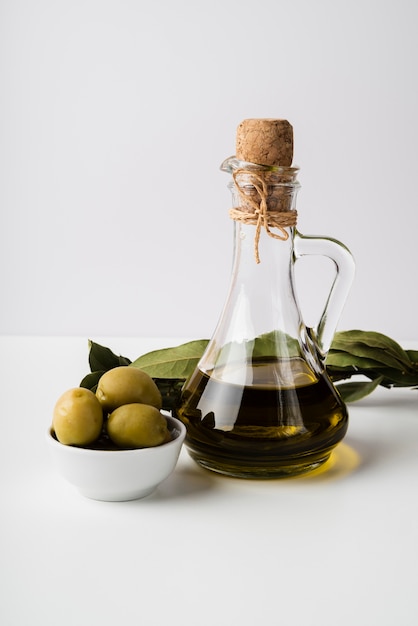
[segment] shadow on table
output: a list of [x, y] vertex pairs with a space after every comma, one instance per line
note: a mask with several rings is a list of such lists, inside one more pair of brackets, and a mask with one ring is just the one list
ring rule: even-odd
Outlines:
[[[165, 481], [151, 497], [155, 499], [163, 500], [177, 498], [185, 498], [194, 496], [220, 488], [225, 481], [237, 481], [245, 483], [246, 479], [224, 476], [197, 466], [191, 465], [183, 468], [177, 468], [173, 474]], [[312, 481], [317, 482], [339, 480], [357, 471], [362, 464], [362, 457], [357, 449], [345, 443], [340, 443], [325, 463], [315, 470], [299, 476], [267, 479], [251, 479], [251, 483], [258, 482], [266, 484], [294, 481]]]
[[336, 447], [331, 454], [329, 459], [318, 468], [308, 473], [293, 477], [285, 478], [284, 480], [303, 482], [319, 482], [339, 480], [357, 471], [361, 466], [363, 462], [363, 458], [357, 447], [343, 442]]
[[177, 467], [171, 476], [159, 486], [156, 492], [151, 496], [154, 500], [158, 499], [163, 500], [185, 498], [192, 497], [209, 491], [217, 487], [218, 483], [218, 476], [197, 466], [192, 465], [183, 467]]
[[[349, 435], [334, 449], [329, 458], [322, 466], [308, 473], [293, 477], [286, 477], [259, 481], [265, 483], [270, 482], [321, 483], [341, 480], [357, 472], [362, 472], [387, 460], [390, 455], [399, 453], [398, 447], [402, 446], [402, 442], [395, 443], [392, 439], [384, 437], [370, 439], [369, 437], [361, 438]], [[178, 466], [175, 471], [158, 489], [150, 498], [164, 500], [178, 498], [186, 498], [204, 494], [220, 488], [225, 481], [230, 480], [245, 481], [244, 479], [227, 477], [204, 469], [193, 463], [182, 467]], [[372, 409], [381, 407], [399, 409], [406, 415], [411, 415], [414, 420], [418, 420], [417, 413], [418, 392], [414, 390], [400, 390], [389, 390], [389, 393], [365, 398], [353, 406], [366, 407]]]

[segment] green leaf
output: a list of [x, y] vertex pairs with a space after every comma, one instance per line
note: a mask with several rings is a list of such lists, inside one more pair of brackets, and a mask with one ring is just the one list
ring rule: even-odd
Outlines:
[[[209, 341], [205, 339], [188, 342], [172, 348], [168, 348], [150, 352], [137, 358], [131, 365], [140, 368], [154, 378], [179, 379], [186, 380], [194, 370], [208, 345]], [[231, 342], [222, 347], [216, 360], [217, 367], [232, 359], [242, 357], [243, 353], [248, 358], [276, 355], [278, 351], [287, 357], [295, 356], [301, 354], [298, 341], [279, 331], [272, 331], [247, 342]]]
[[89, 354], [89, 364], [92, 372], [101, 371], [106, 371], [115, 367], [124, 365], [128, 365], [132, 362], [128, 358], [116, 355], [108, 348], [89, 340], [89, 345], [90, 349]]
[[413, 386], [418, 384], [418, 371], [412, 372], [395, 370], [388, 368], [382, 368], [380, 372], [384, 377], [384, 383], [397, 387], [408, 387]]
[[208, 343], [208, 340], [195, 340], [178, 346], [159, 350], [147, 353], [141, 356], [132, 363], [132, 366], [136, 367], [144, 371], [154, 378], [179, 379], [186, 379], [193, 371], [197, 365]]
[[239, 362], [243, 360], [250, 362], [255, 359], [275, 357], [279, 355], [283, 358], [290, 358], [300, 356], [301, 352], [300, 346], [298, 340], [280, 331], [272, 331], [252, 339], [244, 341], [233, 341], [225, 344], [219, 351], [215, 345], [214, 350], [216, 361], [214, 358], [214, 366], [218, 368], [222, 367], [228, 363], [235, 362]]
[[286, 358], [300, 356], [300, 348], [298, 340], [285, 333], [278, 331], [271, 331], [255, 338], [253, 345], [252, 358], [274, 356], [278, 354]]
[[[346, 402], [353, 402], [371, 393], [379, 384], [386, 387], [410, 387], [418, 390], [418, 350], [403, 350], [399, 344], [383, 334], [369, 331], [354, 330], [337, 332], [326, 360], [327, 371], [334, 382], [350, 378], [356, 375], [363, 375], [372, 380], [366, 382], [358, 381], [336, 385]], [[156, 382], [161, 389], [165, 409], [176, 405], [183, 384], [196, 367], [208, 344], [208, 340], [204, 339], [189, 342], [175, 347], [154, 351], [141, 356], [132, 363], [128, 358], [115, 355], [110, 349], [89, 340], [89, 361], [92, 372], [81, 381], [80, 385], [95, 390], [100, 377], [105, 371], [121, 365], [132, 365], [147, 372]], [[266, 357], [279, 354], [285, 357], [299, 356], [300, 348], [298, 340], [278, 331], [272, 331], [245, 343], [229, 344], [223, 347], [218, 356], [217, 365], [224, 359], [229, 359], [238, 351], [240, 357], [243, 353], [249, 358]]]
[[381, 376], [382, 380], [381, 385], [385, 387], [413, 387], [418, 384], [418, 372], [414, 372], [402, 371], [385, 367], [367, 368], [357, 368], [355, 369], [348, 366], [345, 368], [340, 368], [332, 366], [327, 366], [327, 372], [334, 383], [344, 379], [350, 378], [355, 375], [363, 375], [371, 379]]
[[84, 377], [80, 383], [79, 387], [83, 387], [95, 392], [97, 387], [98, 382], [100, 378], [105, 372], [105, 370], [101, 370], [93, 372], [92, 372]]
[[414, 367], [418, 367], [418, 350], [406, 350], [406, 354], [407, 353], [410, 360]]
[[359, 357], [360, 358], [388, 367], [395, 369], [403, 370], [407, 367], [412, 366], [408, 358], [408, 364], [401, 362], [390, 354], [389, 352], [382, 349], [370, 347], [363, 344], [358, 344], [356, 343], [351, 345], [349, 351], [336, 350], [332, 348], [329, 353], [331, 357], [331, 361], [340, 355], [347, 355], [353, 365]]
[[347, 383], [343, 383], [336, 386], [343, 400], [347, 403], [354, 402], [359, 400], [365, 397], [373, 392], [382, 381], [383, 377], [381, 376], [371, 381], [360, 381]]
[[364, 358], [345, 352], [330, 350], [326, 359], [326, 365], [333, 367], [346, 367], [368, 369], [375, 369], [382, 366], [381, 362], [370, 358]]
[[405, 366], [410, 366], [410, 359], [406, 351], [395, 341], [384, 334], [372, 331], [351, 330], [349, 331], [342, 331], [335, 333], [331, 348], [333, 350], [341, 350], [357, 356], [366, 356], [369, 358], [373, 352], [372, 358], [379, 361], [383, 352], [395, 359]]

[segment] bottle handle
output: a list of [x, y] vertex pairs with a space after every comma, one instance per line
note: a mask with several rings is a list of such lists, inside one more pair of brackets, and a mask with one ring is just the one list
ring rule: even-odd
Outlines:
[[296, 230], [294, 241], [294, 248], [295, 260], [306, 255], [324, 256], [335, 262], [336, 274], [321, 316], [317, 325], [312, 329], [317, 346], [322, 357], [325, 358], [331, 346], [337, 325], [354, 278], [355, 266], [352, 254], [344, 244], [332, 238], [312, 236], [304, 236]]

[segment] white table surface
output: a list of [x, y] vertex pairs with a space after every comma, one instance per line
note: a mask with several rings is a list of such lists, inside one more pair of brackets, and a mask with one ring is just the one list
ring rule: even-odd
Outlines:
[[[378, 390], [362, 402], [350, 405], [350, 424], [347, 436], [335, 452], [327, 471], [292, 479], [249, 481], [222, 477], [197, 467], [183, 448], [176, 470], [149, 498], [132, 502], [108, 503], [85, 499], [53, 471], [44, 439], [56, 399], [65, 389], [77, 385], [88, 370], [87, 338], [0, 337], [1, 422], [0, 451], [1, 520], [0, 525], [0, 625], [5, 626], [114, 626], [179, 624], [189, 626], [290, 626], [416, 626], [418, 619], [418, 390]], [[186, 339], [91, 338], [132, 359], [151, 349], [174, 345]]]

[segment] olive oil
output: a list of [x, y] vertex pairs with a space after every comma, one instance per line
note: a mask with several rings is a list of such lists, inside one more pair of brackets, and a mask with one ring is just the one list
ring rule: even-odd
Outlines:
[[[230, 285], [223, 309], [213, 334], [194, 372], [183, 388], [177, 413], [187, 427], [186, 445], [191, 456], [201, 465], [214, 471], [240, 477], [256, 478], [294, 475], [315, 468], [326, 460], [335, 446], [344, 437], [348, 423], [347, 410], [324, 370], [323, 360], [330, 348], [333, 335], [354, 275], [354, 262], [347, 248], [335, 239], [302, 235], [297, 226], [296, 196], [300, 187], [298, 179], [299, 168], [293, 165], [293, 133], [291, 123], [282, 119], [251, 119], [241, 121], [236, 133], [236, 154], [222, 162], [221, 170], [232, 176], [228, 185], [232, 193], [232, 207], [228, 213], [234, 222], [234, 246]], [[294, 267], [299, 258], [312, 255], [326, 257], [334, 261], [335, 275], [321, 317], [313, 327], [306, 326], [298, 303]]]
[[325, 373], [319, 376], [315, 375], [301, 358], [282, 360], [255, 360], [231, 373], [230, 366], [227, 372], [220, 370], [207, 373], [197, 369], [184, 388], [178, 416], [187, 426], [186, 446], [192, 458], [202, 466], [213, 471], [233, 476], [249, 478], [267, 478], [298, 474], [314, 469], [327, 460], [333, 448], [345, 435], [348, 424], [348, 415], [344, 404]]

